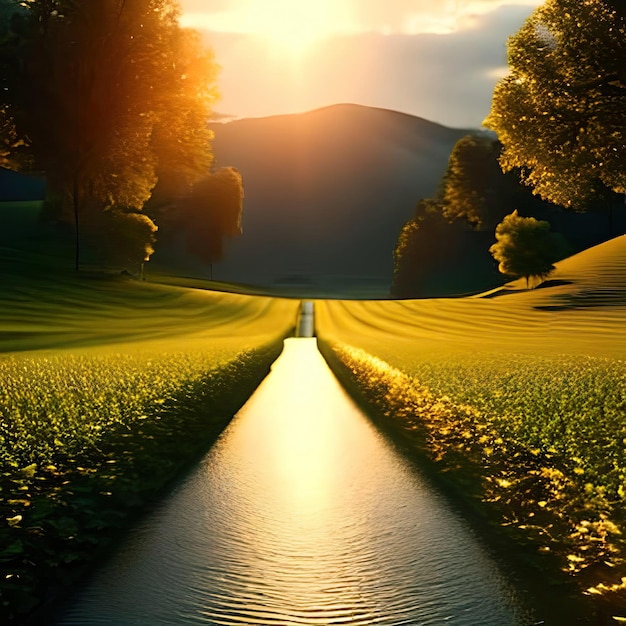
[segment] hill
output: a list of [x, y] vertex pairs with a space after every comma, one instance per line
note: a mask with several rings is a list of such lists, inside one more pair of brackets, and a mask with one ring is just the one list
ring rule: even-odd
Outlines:
[[556, 263], [554, 271], [545, 282], [536, 289], [528, 291], [525, 287], [525, 279], [520, 279], [510, 282], [501, 288], [482, 294], [482, 297], [497, 297], [507, 302], [518, 303], [544, 310], [575, 309], [594, 307], [626, 307], [626, 235], [622, 235], [583, 251]]
[[262, 284], [300, 284], [331, 293], [349, 283], [383, 295], [388, 292], [393, 266], [392, 256], [400, 228], [412, 214], [417, 200], [433, 193], [444, 170], [452, 147], [468, 131], [448, 128], [403, 113], [349, 104], [340, 104], [300, 114], [240, 120], [214, 125], [215, 135], [214, 148], [217, 166], [233, 165], [241, 171], [245, 189], [243, 236], [229, 242], [225, 260], [215, 268], [215, 277], [222, 280]]

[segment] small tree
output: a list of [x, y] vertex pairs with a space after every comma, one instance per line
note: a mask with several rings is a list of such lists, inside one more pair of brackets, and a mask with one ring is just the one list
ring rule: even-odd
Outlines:
[[183, 199], [180, 214], [180, 222], [188, 250], [209, 265], [212, 279], [212, 265], [223, 257], [223, 238], [242, 234], [241, 220], [244, 198], [242, 179], [238, 169], [231, 167], [223, 167], [210, 174], [194, 185], [189, 196]]
[[86, 229], [94, 252], [99, 252], [100, 260], [105, 263], [120, 266], [134, 274], [140, 274], [143, 279], [143, 264], [148, 261], [154, 252], [155, 234], [158, 228], [148, 216], [142, 213], [132, 210], [110, 209], [93, 215], [86, 225]]
[[550, 232], [550, 224], [546, 221], [536, 219], [532, 217], [526, 218], [519, 216], [516, 209], [512, 214], [507, 215], [496, 228], [495, 233], [497, 242], [491, 246], [489, 250], [495, 260], [499, 262], [498, 268], [501, 273], [514, 277], [525, 277], [527, 289], [529, 285], [529, 278], [535, 276], [544, 279], [555, 269], [553, 263], [563, 257], [564, 241], [560, 235]]

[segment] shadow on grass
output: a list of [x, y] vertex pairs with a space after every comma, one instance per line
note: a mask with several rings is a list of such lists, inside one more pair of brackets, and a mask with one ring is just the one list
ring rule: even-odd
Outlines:
[[615, 288], [592, 288], [590, 289], [582, 289], [574, 293], [562, 294], [555, 294], [553, 298], [554, 304], [535, 305], [533, 308], [537, 310], [550, 311], [557, 311], [621, 307], [626, 306], [626, 290]]

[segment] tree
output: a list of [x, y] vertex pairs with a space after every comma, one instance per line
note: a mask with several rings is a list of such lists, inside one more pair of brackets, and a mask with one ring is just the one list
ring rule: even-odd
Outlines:
[[[502, 197], [506, 191], [505, 187], [507, 182], [511, 194], [514, 183], [504, 176], [498, 164], [498, 157], [501, 146], [497, 141], [487, 136], [467, 135], [456, 143], [451, 153], [446, 171], [441, 183], [440, 195], [442, 200], [442, 214], [449, 220], [464, 219], [477, 228], [493, 226], [503, 217], [500, 207], [505, 203]], [[494, 212], [498, 216], [494, 222]]]
[[[12, 0], [0, 0], [0, 93], [5, 95], [11, 83], [16, 80], [19, 66], [18, 52], [20, 45], [20, 41], [24, 33], [24, 13], [25, 9]], [[0, 166], [8, 168], [13, 165], [15, 169], [24, 169], [25, 163], [21, 162], [19, 168], [14, 162], [16, 150], [24, 144], [24, 140], [20, 137], [13, 121], [7, 113], [7, 107], [0, 94]]]
[[491, 246], [489, 250], [495, 260], [499, 262], [498, 268], [501, 273], [514, 277], [524, 277], [528, 289], [530, 277], [538, 277], [544, 279], [555, 269], [553, 263], [563, 257], [564, 243], [560, 236], [550, 231], [550, 224], [546, 221], [536, 219], [532, 217], [527, 218], [519, 216], [516, 209], [512, 214], [506, 216], [500, 224], [496, 227], [495, 234], [497, 242]]
[[150, 258], [154, 252], [155, 234], [158, 229], [152, 220], [146, 215], [137, 211], [116, 209], [108, 209], [97, 214], [87, 226], [87, 238], [93, 241], [92, 250], [99, 255], [99, 260], [106, 263], [120, 266], [134, 274], [140, 273], [143, 278], [143, 266]]
[[496, 132], [504, 147], [500, 162], [505, 171], [521, 167], [524, 181], [544, 198], [567, 207], [583, 209], [590, 198], [605, 186], [617, 193], [626, 193], [626, 13], [618, 0], [548, 0], [530, 16], [518, 33], [509, 40], [508, 52], [509, 74], [496, 85], [491, 111], [483, 124]]
[[392, 297], [438, 297], [443, 295], [460, 294], [489, 288], [498, 283], [498, 273], [494, 271], [492, 259], [487, 250], [490, 236], [489, 232], [470, 229], [461, 221], [450, 222], [443, 217], [440, 199], [422, 199], [417, 204], [414, 217], [402, 227], [394, 253], [394, 269], [391, 291]]
[[79, 264], [79, 221], [105, 209], [120, 207], [141, 210], [161, 174], [188, 186], [210, 168], [212, 134], [207, 125], [214, 97], [216, 68], [211, 53], [202, 47], [198, 34], [178, 25], [178, 7], [174, 0], [25, 0], [28, 11], [25, 33], [13, 39], [2, 65], [4, 90], [0, 98], [0, 129], [7, 125], [15, 131], [18, 141], [4, 142], [15, 146], [9, 159], [21, 170], [20, 153], [28, 153], [33, 168], [46, 174], [50, 191], [61, 196], [72, 215], [76, 230], [76, 268]]
[[242, 234], [241, 221], [244, 197], [242, 179], [238, 169], [231, 167], [223, 167], [210, 174], [196, 183], [188, 197], [184, 198], [180, 210], [180, 223], [188, 250], [210, 266], [212, 279], [212, 265], [223, 257], [224, 248], [223, 237], [232, 237]]

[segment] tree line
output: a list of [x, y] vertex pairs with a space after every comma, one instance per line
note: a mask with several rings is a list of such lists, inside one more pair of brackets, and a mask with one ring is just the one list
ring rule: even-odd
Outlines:
[[[522, 190], [524, 185], [544, 202], [579, 211], [587, 211], [599, 204], [607, 205], [610, 221], [617, 198], [626, 192], [626, 11], [619, 0], [546, 0], [508, 42], [508, 74], [495, 88], [490, 112], [484, 123], [498, 138], [480, 134], [461, 139], [452, 151], [446, 172], [435, 197], [419, 201], [414, 216], [402, 229], [396, 249], [393, 293], [405, 296], [419, 273], [418, 264], [425, 260], [419, 250], [436, 233], [450, 240], [455, 229], [495, 230], [496, 242], [491, 244], [490, 250], [502, 273], [511, 277], [544, 278], [553, 269], [553, 263], [568, 252], [563, 239], [551, 231], [549, 222], [519, 215], [521, 209], [531, 213], [541, 206]], [[447, 253], [444, 245], [440, 255]]]
[[[221, 252], [221, 237], [239, 233], [243, 197], [241, 175], [233, 168], [215, 171], [209, 122], [216, 97], [218, 65], [196, 31], [179, 26], [180, 6], [173, 0], [2, 0], [0, 7], [0, 165], [17, 171], [43, 174], [48, 187], [47, 214], [74, 225], [76, 270], [81, 263], [81, 246], [87, 243], [110, 259], [140, 262], [149, 259], [154, 249], [157, 216], [166, 223], [179, 225], [191, 249], [211, 264]], [[212, 232], [205, 246], [196, 244], [200, 232]]]

